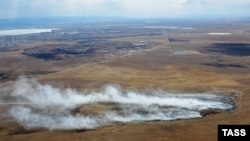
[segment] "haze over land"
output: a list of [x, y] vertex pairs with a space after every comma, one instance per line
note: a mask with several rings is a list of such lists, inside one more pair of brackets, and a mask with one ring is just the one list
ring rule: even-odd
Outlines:
[[250, 0], [152, 0], [95, 0], [7, 0], [0, 0], [0, 18], [9, 18], [32, 17], [62, 16], [94, 16], [117, 17], [158, 18], [205, 18], [228, 17], [245, 17], [249, 16], [250, 10]]

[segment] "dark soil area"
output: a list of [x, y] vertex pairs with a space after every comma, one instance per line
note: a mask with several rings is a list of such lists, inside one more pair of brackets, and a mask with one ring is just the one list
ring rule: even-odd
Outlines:
[[226, 55], [237, 56], [250, 56], [250, 44], [242, 43], [217, 43], [215, 44], [211, 44], [208, 48], [207, 46], [208, 50], [207, 48], [208, 51], [221, 53]]
[[40, 59], [49, 60], [54, 60], [56, 57], [56, 53], [24, 53], [25, 55], [33, 57]]
[[90, 48], [82, 47], [78, 45], [70, 45], [72, 46], [66, 45], [51, 45], [49, 44], [45, 46], [40, 46], [32, 48], [25, 49], [23, 53], [25, 55], [33, 57], [38, 59], [49, 60], [59, 60], [63, 59], [59, 56], [62, 55], [72, 55], [76, 56], [81, 55], [92, 55], [95, 53], [95, 49], [94, 48]]
[[214, 62], [212, 63], [202, 63], [202, 65], [210, 66], [214, 67], [223, 68], [229, 67], [236, 68], [248, 68], [246, 66], [239, 64], [226, 64]]
[[169, 37], [169, 41], [172, 42], [190, 42], [190, 40], [184, 39], [170, 38]]

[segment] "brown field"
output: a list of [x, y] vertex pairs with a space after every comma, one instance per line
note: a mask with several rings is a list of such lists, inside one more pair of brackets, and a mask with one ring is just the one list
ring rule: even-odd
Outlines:
[[[217, 140], [217, 124], [250, 124], [250, 62], [250, 50], [249, 45], [246, 51], [249, 55], [236, 54], [232, 54], [233, 51], [226, 49], [222, 52], [211, 47], [212, 44], [221, 43], [239, 43], [250, 44], [250, 32], [246, 30], [249, 29], [250, 25], [244, 24], [245, 25], [235, 27], [227, 26], [202, 26], [189, 32], [185, 30], [165, 30], [168, 35], [171, 43], [167, 44], [164, 35], [151, 35], [127, 37], [112, 38], [107, 41], [112, 42], [133, 42], [144, 41], [152, 43], [148, 48], [129, 52], [125, 54], [117, 55], [112, 58], [107, 58], [105, 54], [97, 54], [91, 57], [81, 56], [67, 57], [60, 60], [45, 60], [39, 59], [22, 54], [23, 49], [45, 44], [63, 44], [57, 41], [50, 43], [39, 42], [22, 45], [21, 50], [10, 52], [0, 52], [0, 65], [5, 67], [1, 67], [0, 70], [9, 77], [1, 77], [1, 87], [7, 87], [11, 85], [10, 81], [15, 79], [20, 75], [31, 75], [35, 77], [42, 83], [48, 83], [57, 86], [74, 88], [80, 91], [89, 90], [87, 91], [98, 90], [103, 86], [107, 84], [119, 84], [123, 89], [143, 91], [149, 89], [159, 89], [184, 93], [197, 92], [209, 92], [228, 95], [237, 93], [236, 105], [236, 109], [229, 112], [211, 113], [202, 118], [185, 120], [169, 121], [156, 121], [141, 123], [117, 123], [92, 130], [48, 131], [44, 129], [37, 129], [27, 130], [22, 127], [12, 119], [6, 116], [1, 116], [0, 127], [0, 141], [12, 140], [15, 141], [64, 141], [68, 140], [75, 141], [81, 140], [94, 141], [108, 140], [121, 141], [179, 141], [187, 140], [198, 141], [213, 141]], [[203, 34], [209, 32], [225, 32], [232, 33], [232, 35], [211, 35]], [[9, 106], [1, 106], [0, 112], [4, 115]], [[100, 107], [92, 107], [88, 110], [98, 111]]]

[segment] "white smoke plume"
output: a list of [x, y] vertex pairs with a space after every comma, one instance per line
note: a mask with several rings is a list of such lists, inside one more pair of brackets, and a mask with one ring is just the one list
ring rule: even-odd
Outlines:
[[[18, 103], [29, 103], [29, 105], [23, 106], [13, 106], [10, 110], [10, 115], [22, 125], [27, 128], [42, 127], [50, 130], [63, 129], [91, 129], [103, 126], [117, 122], [136, 122], [160, 120], [168, 121], [166, 120], [187, 119], [201, 117], [200, 111], [213, 109], [228, 110], [234, 108], [229, 102], [225, 102], [225, 98], [226, 97], [212, 94], [173, 94], [162, 91], [158, 94], [159, 91], [152, 90], [150, 95], [138, 92], [132, 91], [123, 92], [120, 88], [113, 86], [106, 86], [103, 91], [99, 92], [85, 93], [70, 89], [61, 90], [50, 85], [43, 85], [33, 79], [20, 78], [17, 82], [14, 90], [11, 95], [16, 98]], [[81, 107], [86, 107], [97, 104], [102, 104], [105, 103], [112, 103], [113, 107], [96, 114], [73, 113], [74, 109]]]

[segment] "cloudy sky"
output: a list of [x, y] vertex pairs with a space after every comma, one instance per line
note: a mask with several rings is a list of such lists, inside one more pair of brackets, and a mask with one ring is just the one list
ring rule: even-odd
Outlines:
[[108, 16], [131, 17], [144, 17], [155, 18], [188, 17], [243, 17], [250, 16], [250, 0], [0, 0], [0, 18], [7, 18], [30, 17], [59, 16]]

